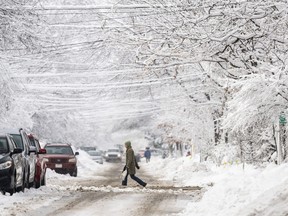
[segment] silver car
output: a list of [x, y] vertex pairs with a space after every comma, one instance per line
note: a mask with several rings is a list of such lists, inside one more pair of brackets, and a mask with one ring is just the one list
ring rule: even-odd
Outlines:
[[122, 160], [122, 154], [120, 150], [121, 149], [108, 149], [105, 155], [105, 159], [107, 162], [112, 161], [117, 162], [121, 162]]
[[102, 153], [99, 151], [88, 151], [89, 156], [90, 154], [91, 159], [100, 164], [103, 164], [103, 160]]

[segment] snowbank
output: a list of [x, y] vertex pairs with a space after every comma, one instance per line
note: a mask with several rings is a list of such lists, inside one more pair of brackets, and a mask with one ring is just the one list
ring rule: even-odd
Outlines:
[[146, 172], [153, 176], [156, 172], [160, 180], [167, 181], [173, 181], [175, 186], [205, 186], [210, 183], [209, 175], [211, 175], [210, 168], [204, 164], [199, 163], [189, 157], [185, 157], [177, 159], [168, 158], [164, 159], [158, 158], [151, 158], [151, 163], [145, 163], [143, 159], [141, 163]]
[[212, 164], [201, 164], [194, 161], [189, 158], [181, 158], [176, 160], [170, 159], [163, 160], [159, 159], [153, 161], [149, 164], [142, 165], [149, 172], [159, 175], [162, 180], [171, 180], [175, 183], [187, 186], [194, 186], [198, 185], [208, 189], [200, 202], [191, 202], [184, 211], [179, 215], [212, 216], [249, 216], [254, 215], [269, 216], [273, 215], [282, 216], [288, 215], [288, 164], [284, 164], [280, 166], [274, 164], [270, 164], [265, 168], [257, 168], [246, 165], [244, 171], [242, 165], [229, 165], [218, 167]]

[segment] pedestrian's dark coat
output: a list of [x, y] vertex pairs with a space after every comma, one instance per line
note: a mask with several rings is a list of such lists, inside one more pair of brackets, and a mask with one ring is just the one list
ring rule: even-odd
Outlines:
[[136, 173], [136, 168], [135, 170], [136, 165], [134, 152], [131, 146], [129, 146], [126, 151], [126, 166], [127, 170], [130, 175], [133, 174], [135, 175]]
[[150, 159], [151, 158], [151, 154], [150, 150], [147, 149], [144, 153], [144, 157]]

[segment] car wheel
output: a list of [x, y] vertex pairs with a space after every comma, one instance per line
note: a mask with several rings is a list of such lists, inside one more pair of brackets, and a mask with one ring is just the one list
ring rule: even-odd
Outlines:
[[16, 188], [15, 187], [13, 188], [8, 191], [10, 194], [11, 197], [16, 191]]
[[8, 192], [10, 193], [10, 197], [11, 196], [16, 192], [16, 184], [17, 186], [16, 179], [16, 174], [15, 174], [12, 181], [11, 187]]
[[41, 185], [45, 186], [46, 184], [46, 173], [45, 173], [42, 180], [41, 181]]
[[18, 192], [22, 191], [24, 194], [26, 181], [26, 177], [25, 172], [22, 177], [22, 185], [20, 187], [16, 188], [16, 192]]
[[28, 170], [28, 173], [26, 178], [25, 187], [29, 189], [30, 187], [30, 181], [29, 183], [30, 177], [30, 170]]
[[71, 171], [70, 176], [77, 177], [77, 168], [72, 172]]
[[27, 188], [31, 188], [35, 186], [33, 185], [36, 183], [32, 182], [30, 183], [29, 181], [29, 187]]
[[41, 184], [41, 179], [39, 182], [35, 182], [35, 187], [36, 189], [40, 188]]

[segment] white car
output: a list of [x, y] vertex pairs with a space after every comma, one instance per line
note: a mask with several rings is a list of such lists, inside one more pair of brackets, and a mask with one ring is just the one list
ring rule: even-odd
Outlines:
[[120, 149], [108, 149], [105, 155], [105, 159], [108, 163], [110, 161], [121, 162], [122, 160], [122, 155]]
[[90, 154], [91, 159], [100, 164], [103, 164], [103, 160], [102, 153], [99, 151], [88, 151], [89, 156]]

